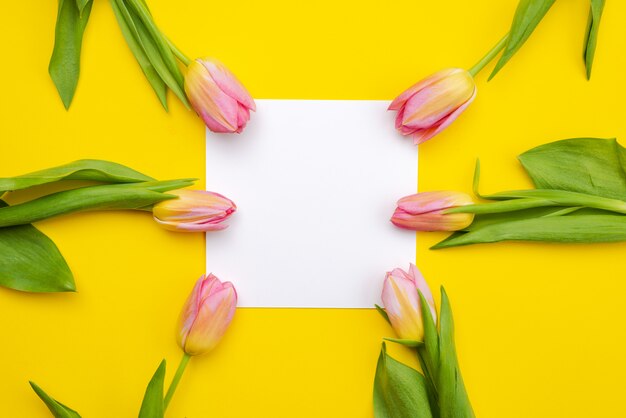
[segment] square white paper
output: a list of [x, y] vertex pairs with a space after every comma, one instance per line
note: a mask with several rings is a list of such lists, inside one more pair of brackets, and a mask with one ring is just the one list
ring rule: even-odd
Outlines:
[[257, 111], [241, 135], [217, 135], [207, 131], [206, 164], [207, 190], [218, 192], [233, 200], [239, 206], [227, 230], [206, 234], [207, 271], [235, 284], [239, 295], [239, 307], [291, 307], [370, 308], [379, 301], [385, 272], [395, 267], [406, 267], [415, 259], [416, 241], [414, 233], [394, 227], [389, 221], [397, 199], [417, 191], [417, 150], [410, 139], [403, 138], [394, 131], [393, 114], [386, 111], [387, 101], [293, 100], [257, 100]]

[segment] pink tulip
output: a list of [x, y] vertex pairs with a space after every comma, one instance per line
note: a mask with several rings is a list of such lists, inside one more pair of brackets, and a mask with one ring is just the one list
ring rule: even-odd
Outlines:
[[206, 125], [211, 131], [219, 133], [238, 133], [242, 132], [250, 118], [250, 110], [255, 111], [256, 107], [254, 100], [245, 88], [225, 66], [215, 59], [205, 58], [192, 61], [188, 66], [184, 82], [185, 91], [193, 108], [204, 121]]
[[153, 206], [153, 216], [157, 223], [169, 230], [185, 232], [213, 231], [225, 229], [228, 225], [224, 222], [236, 211], [236, 205], [229, 199], [217, 193], [199, 190], [175, 190], [167, 193], [178, 196], [178, 198], [161, 201]]
[[396, 129], [403, 135], [412, 136], [415, 144], [423, 143], [443, 130], [457, 118], [473, 100], [476, 94], [476, 87], [472, 75], [464, 69], [453, 68], [440, 71], [415, 84], [404, 92], [393, 101], [388, 109], [398, 111], [395, 124]]
[[418, 231], [455, 231], [463, 229], [470, 225], [473, 221], [474, 215], [469, 213], [445, 213], [446, 210], [461, 206], [470, 205], [474, 203], [469, 195], [464, 193], [449, 191], [438, 191], [434, 192], [423, 192], [404, 197], [397, 202], [397, 207], [390, 221], [395, 225], [402, 228]]
[[437, 318], [433, 296], [425, 280], [415, 265], [411, 264], [408, 273], [401, 269], [397, 268], [386, 274], [382, 294], [382, 301], [392, 326], [399, 338], [411, 340], [423, 341], [424, 331], [423, 319], [421, 311], [421, 304], [418, 291], [422, 293], [429, 306], [432, 317], [435, 323]]
[[200, 277], [185, 304], [180, 316], [177, 337], [177, 342], [187, 355], [198, 355], [212, 350], [220, 341], [227, 329], [233, 318], [237, 302], [237, 293], [231, 282], [222, 283], [213, 273], [208, 275]]

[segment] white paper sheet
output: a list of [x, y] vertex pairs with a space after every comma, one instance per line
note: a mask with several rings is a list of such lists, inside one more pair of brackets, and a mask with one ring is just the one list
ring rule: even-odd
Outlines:
[[396, 228], [388, 221], [398, 198], [417, 191], [417, 150], [410, 139], [401, 138], [394, 130], [393, 114], [386, 111], [387, 101], [287, 100], [257, 100], [257, 109], [244, 133], [237, 135], [218, 135], [207, 131], [206, 166], [207, 190], [216, 191], [232, 199], [239, 206], [227, 230], [206, 234], [207, 271], [235, 284], [239, 295], [239, 307], [315, 307], [370, 308], [380, 301], [380, 293], [385, 272], [395, 267], [407, 267], [415, 258], [416, 245], [414, 233]]

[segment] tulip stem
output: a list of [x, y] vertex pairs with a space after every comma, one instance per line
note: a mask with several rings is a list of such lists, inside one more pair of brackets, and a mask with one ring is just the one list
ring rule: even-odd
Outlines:
[[177, 370], [171, 383], [164, 399], [164, 410], [166, 410], [175, 392], [184, 372], [191, 357], [191, 356], [185, 352], [180, 362]]
[[488, 53], [471, 68], [468, 71], [471, 75], [475, 77], [488, 63], [492, 61], [495, 56], [504, 48], [507, 42], [509, 37], [509, 33], [507, 33]]
[[189, 58], [179, 49], [176, 46], [169, 38], [165, 37], [167, 43], [170, 49], [175, 56], [182, 62], [183, 62], [185, 66], [189, 66], [190, 62], [191, 64], [191, 59]]

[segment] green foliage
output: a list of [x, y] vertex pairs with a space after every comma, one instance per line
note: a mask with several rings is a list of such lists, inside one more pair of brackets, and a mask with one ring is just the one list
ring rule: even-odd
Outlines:
[[48, 395], [37, 385], [33, 382], [29, 382], [32, 388], [39, 397], [46, 405], [49, 409], [52, 414], [55, 418], [82, 418], [77, 412], [66, 406], [57, 401]]
[[530, 36], [552, 5], [554, 4], [555, 0], [521, 0], [518, 4], [511, 27], [508, 40], [502, 55], [496, 65], [489, 78], [493, 78], [500, 70], [522, 46]]
[[598, 32], [601, 18], [605, 2], [605, 0], [591, 0], [591, 4], [587, 27], [586, 29], [583, 53], [583, 59], [585, 63], [587, 79], [590, 79], [597, 41]]
[[55, 33], [55, 42], [49, 65], [49, 73], [56, 87], [66, 109], [69, 109], [76, 90], [80, 72], [80, 59], [83, 35], [89, 18], [93, 2], [89, 0], [59, 0], [58, 7], [58, 12]]
[[139, 414], [139, 418], [163, 418], [165, 411], [163, 399], [164, 395], [164, 382], [166, 367], [166, 363], [164, 359], [160, 364], [148, 385], [146, 389]]
[[374, 417], [379, 418], [432, 418], [424, 378], [418, 371], [403, 364], [394, 359], [387, 354], [385, 344], [383, 343], [377, 366], [374, 384]]

